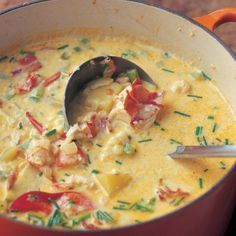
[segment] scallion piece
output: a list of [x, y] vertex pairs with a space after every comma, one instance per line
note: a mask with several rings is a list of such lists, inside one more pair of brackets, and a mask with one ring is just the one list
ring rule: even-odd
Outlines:
[[124, 164], [119, 160], [115, 160], [116, 163], [120, 165]]
[[205, 146], [208, 146], [207, 140], [206, 140], [205, 136], [202, 136], [204, 143]]
[[45, 137], [49, 137], [55, 134], [57, 131], [56, 129], [53, 129], [51, 130], [45, 134], [47, 136]]
[[176, 73], [174, 71], [166, 68], [161, 68], [163, 71], [171, 73]]
[[76, 218], [72, 219], [72, 225], [77, 225], [81, 222], [82, 222], [90, 218], [91, 217], [91, 213], [83, 215], [82, 215]]
[[130, 155], [135, 153], [136, 149], [129, 143], [125, 143], [127, 144], [124, 144], [123, 148], [123, 152], [126, 154]]
[[99, 174], [101, 172], [99, 171], [95, 169], [94, 169], [90, 172], [93, 174]]
[[30, 54], [31, 55], [35, 55], [35, 52], [34, 51], [30, 51], [20, 50], [19, 53], [21, 55]]
[[105, 211], [101, 211], [99, 210], [95, 212], [95, 216], [98, 220], [107, 222], [108, 223], [114, 221], [113, 217], [108, 213]]
[[215, 123], [212, 128], [212, 133], [216, 133], [215, 132], [217, 128], [217, 124]]
[[226, 169], [226, 164], [222, 161], [220, 161], [219, 164], [219, 168], [222, 169]]
[[199, 185], [200, 189], [203, 189], [203, 185], [204, 187], [203, 182], [203, 178], [199, 178]]
[[130, 69], [132, 70], [128, 70], [126, 73], [129, 78], [132, 84], [138, 77], [138, 74], [136, 69]]
[[204, 97], [201, 96], [188, 94], [187, 96], [192, 98], [196, 98], [201, 99]]
[[139, 140], [138, 143], [143, 143], [152, 141], [152, 139], [146, 139], [142, 140]]
[[56, 49], [58, 50], [62, 50], [68, 47], [70, 45], [66, 44], [61, 46], [60, 46]]
[[212, 120], [214, 120], [214, 116], [210, 115], [207, 117], [207, 119]]
[[191, 115], [178, 111], [174, 111], [175, 114], [177, 114], [187, 117], [191, 117]]
[[204, 79], [207, 80], [212, 80], [211, 77], [210, 77], [203, 71], [201, 71], [201, 73]]
[[203, 127], [201, 126], [197, 126], [196, 128], [195, 135], [198, 136], [202, 133]]
[[177, 144], [182, 145], [184, 144], [176, 140], [171, 138], [170, 140], [172, 145], [173, 143]]

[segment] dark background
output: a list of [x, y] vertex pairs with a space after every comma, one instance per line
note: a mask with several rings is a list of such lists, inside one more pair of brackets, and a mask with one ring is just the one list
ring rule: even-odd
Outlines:
[[[218, 9], [228, 7], [236, 7], [236, 0], [139, 0], [139, 2], [145, 2], [149, 4], [156, 4], [175, 10], [175, 11], [183, 14], [193, 18], [199, 16], [203, 15]], [[234, 52], [236, 52], [236, 23], [228, 23], [216, 29], [215, 33], [230, 47], [231, 47]], [[7, 8], [23, 3], [33, 1], [31, 0], [0, 0], [0, 11]], [[236, 236], [236, 209], [235, 209], [230, 225], [225, 236]]]

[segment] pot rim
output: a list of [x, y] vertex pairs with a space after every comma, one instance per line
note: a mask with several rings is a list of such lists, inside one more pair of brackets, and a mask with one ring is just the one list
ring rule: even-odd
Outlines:
[[[177, 209], [166, 214], [138, 224], [136, 224], [121, 226], [116, 227], [107, 229], [87, 230], [81, 231], [83, 230], [58, 229], [45, 227], [46, 226], [40, 226], [34, 225], [21, 221], [17, 221], [12, 219], [5, 215], [0, 215], [0, 219], [3, 218], [17, 224], [30, 228], [34, 228], [40, 230], [48, 231], [50, 233], [57, 232], [61, 232], [73, 234], [81, 233], [85, 234], [98, 233], [110, 233], [141, 226], [145, 227], [145, 225], [151, 224], [157, 221], [161, 221], [167, 219], [165, 218], [173, 217], [187, 208], [199, 202], [213, 192], [224, 183], [225, 180], [231, 176], [236, 169], [236, 164], [232, 165], [229, 171], [209, 189], [199, 197], [191, 201], [187, 204]], [[185, 20], [191, 23], [205, 31], [209, 34], [222, 45], [232, 58], [236, 61], [236, 53], [234, 53], [232, 49], [227, 46], [218, 36], [204, 26], [197, 22], [191, 18], [166, 7], [161, 6], [158, 4], [153, 4], [141, 2], [143, 0], [117, 0], [115, 1], [128, 2], [133, 2], [142, 5], [159, 9], [177, 16], [181, 17]], [[21, 4], [7, 9], [0, 12], [0, 16], [13, 11], [33, 5], [40, 3], [52, 1], [58, 1], [56, 0], [33, 0], [33, 1]]]

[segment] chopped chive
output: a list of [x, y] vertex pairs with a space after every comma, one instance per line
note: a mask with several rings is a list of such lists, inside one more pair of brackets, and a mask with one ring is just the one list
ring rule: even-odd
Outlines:
[[135, 147], [134, 147], [129, 143], [125, 143], [123, 147], [123, 152], [126, 154], [130, 155], [135, 153], [136, 151]]
[[23, 127], [23, 126], [22, 122], [19, 122], [18, 127], [18, 129], [22, 129]]
[[204, 79], [207, 80], [212, 80], [211, 77], [210, 77], [203, 71], [201, 71], [201, 75], [202, 74]]
[[208, 146], [207, 140], [206, 140], [205, 136], [202, 136], [205, 146]]
[[112, 209], [117, 210], [122, 210], [120, 211], [126, 210], [130, 210], [121, 206], [113, 206]]
[[197, 137], [197, 140], [200, 145], [202, 145], [202, 143], [200, 137]]
[[117, 160], [115, 160], [116, 163], [120, 165], [124, 164], [120, 161], [118, 160]]
[[196, 128], [195, 135], [198, 136], [202, 133], [203, 127], [201, 126], [197, 126]]
[[151, 139], [145, 139], [143, 140], [139, 140], [138, 143], [140, 143], [149, 142], [153, 140]]
[[0, 54], [0, 62], [2, 62], [8, 59], [8, 56], [4, 55], [1, 56]]
[[217, 124], [215, 123], [212, 128], [212, 132], [214, 133], [215, 132], [217, 128]]
[[219, 168], [222, 169], [226, 169], [226, 164], [222, 161], [220, 161], [219, 164]]
[[49, 137], [55, 134], [57, 131], [56, 129], [52, 129], [52, 130], [48, 132], [45, 134], [47, 138], [48, 137]]
[[82, 50], [79, 46], [75, 47], [74, 46], [74, 51], [79, 52]]
[[121, 56], [125, 58], [136, 57], [137, 57], [136, 51], [135, 53], [133, 50], [128, 49], [122, 53]]
[[55, 221], [56, 221], [56, 219], [60, 213], [59, 210], [60, 209], [56, 209], [51, 217], [50, 217], [48, 222], [47, 227], [52, 227], [53, 226]]
[[101, 172], [99, 171], [95, 169], [94, 169], [90, 172], [93, 174], [99, 174]]
[[172, 205], [176, 206], [180, 205], [180, 203], [186, 198], [184, 197], [180, 198], [179, 200], [175, 201], [176, 202]]
[[118, 203], [126, 205], [130, 205], [131, 203], [125, 201], [119, 200], [117, 200]]
[[97, 143], [96, 146], [101, 147], [102, 147], [102, 145]]
[[229, 139], [226, 138], [224, 143], [226, 144], [224, 145], [229, 145]]
[[177, 114], [187, 117], [191, 117], [191, 115], [178, 111], [174, 111], [175, 114]]
[[199, 178], [199, 186], [201, 190], [203, 187], [203, 179], [201, 178]]
[[9, 61], [10, 63], [15, 62], [18, 60], [13, 56], [9, 59]]
[[212, 120], [214, 120], [214, 116], [210, 115], [207, 117], [207, 119]]
[[35, 52], [31, 51], [20, 50], [19, 53], [21, 55], [30, 54], [31, 55], [35, 55]]
[[189, 97], [202, 99], [203, 97], [202, 96], [194, 95], [188, 94], [190, 95], [186, 95]]
[[83, 37], [80, 39], [80, 43], [85, 44], [89, 44], [90, 43], [90, 39], [85, 37]]
[[207, 168], [202, 171], [206, 172], [210, 169]]
[[107, 222], [111, 222], [114, 221], [113, 217], [108, 213], [106, 211], [102, 211], [98, 210], [97, 212], [96, 210], [95, 217], [99, 220]]
[[216, 138], [217, 141], [222, 142], [222, 140], [218, 138]]
[[90, 157], [89, 153], [88, 155], [87, 153], [87, 158], [88, 164], [91, 164], [92, 163]]
[[57, 115], [64, 115], [63, 111], [61, 110], [57, 112]]
[[57, 48], [57, 50], [62, 50], [68, 47], [70, 45], [66, 44], [64, 45], [63, 45]]
[[157, 120], [156, 122], [155, 120], [154, 125], [159, 126], [160, 126], [160, 124]]
[[72, 225], [76, 225], [79, 224], [79, 223], [84, 221], [90, 218], [91, 217], [91, 213], [87, 214], [86, 214], [73, 219], [72, 220]]
[[43, 176], [43, 173], [42, 170], [39, 174], [40, 177]]
[[164, 51], [164, 55], [166, 58], [170, 58], [171, 57], [170, 54], [171, 53], [165, 52]]
[[34, 102], [37, 103], [39, 102], [40, 98], [36, 96], [30, 96], [29, 99]]
[[70, 176], [70, 174], [66, 173], [65, 172], [65, 176]]
[[176, 140], [171, 138], [170, 140], [172, 145], [173, 143], [177, 144], [182, 145], [184, 144]]
[[160, 128], [161, 131], [165, 131], [165, 129], [164, 128]]
[[174, 71], [166, 68], [161, 68], [163, 71], [171, 73], [176, 73]]
[[60, 58], [63, 60], [67, 60], [71, 57], [70, 56], [67, 52], [63, 52], [63, 53]]
[[135, 219], [135, 223], [142, 223], [142, 221]]

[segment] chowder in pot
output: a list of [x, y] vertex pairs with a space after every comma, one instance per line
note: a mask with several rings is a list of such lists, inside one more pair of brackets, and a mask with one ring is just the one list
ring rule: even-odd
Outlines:
[[[112, 36], [93, 31], [84, 30], [80, 32], [56, 37], [49, 36], [10, 50], [0, 57], [0, 148], [1, 152], [0, 165], [0, 212], [13, 219], [47, 227], [78, 229], [88, 229], [109, 228], [131, 224], [138, 224], [173, 211], [194, 200], [211, 188], [220, 178], [226, 174], [235, 161], [231, 159], [223, 159], [172, 160], [168, 155], [178, 145], [229, 145], [236, 142], [236, 128], [235, 117], [229, 105], [214, 84], [214, 78], [200, 68], [193, 67], [189, 61], [185, 61], [172, 53], [164, 50], [156, 43], [126, 36]], [[115, 82], [110, 78], [116, 69], [111, 59], [103, 60], [104, 73], [102, 78], [98, 78], [87, 86], [85, 90], [79, 94], [74, 105], [74, 116], [75, 126], [65, 127], [62, 107], [65, 87], [71, 73], [83, 62], [100, 55], [110, 55], [121, 56], [136, 63], [144, 69], [158, 85], [154, 86], [141, 81], [135, 70], [125, 71]]]

